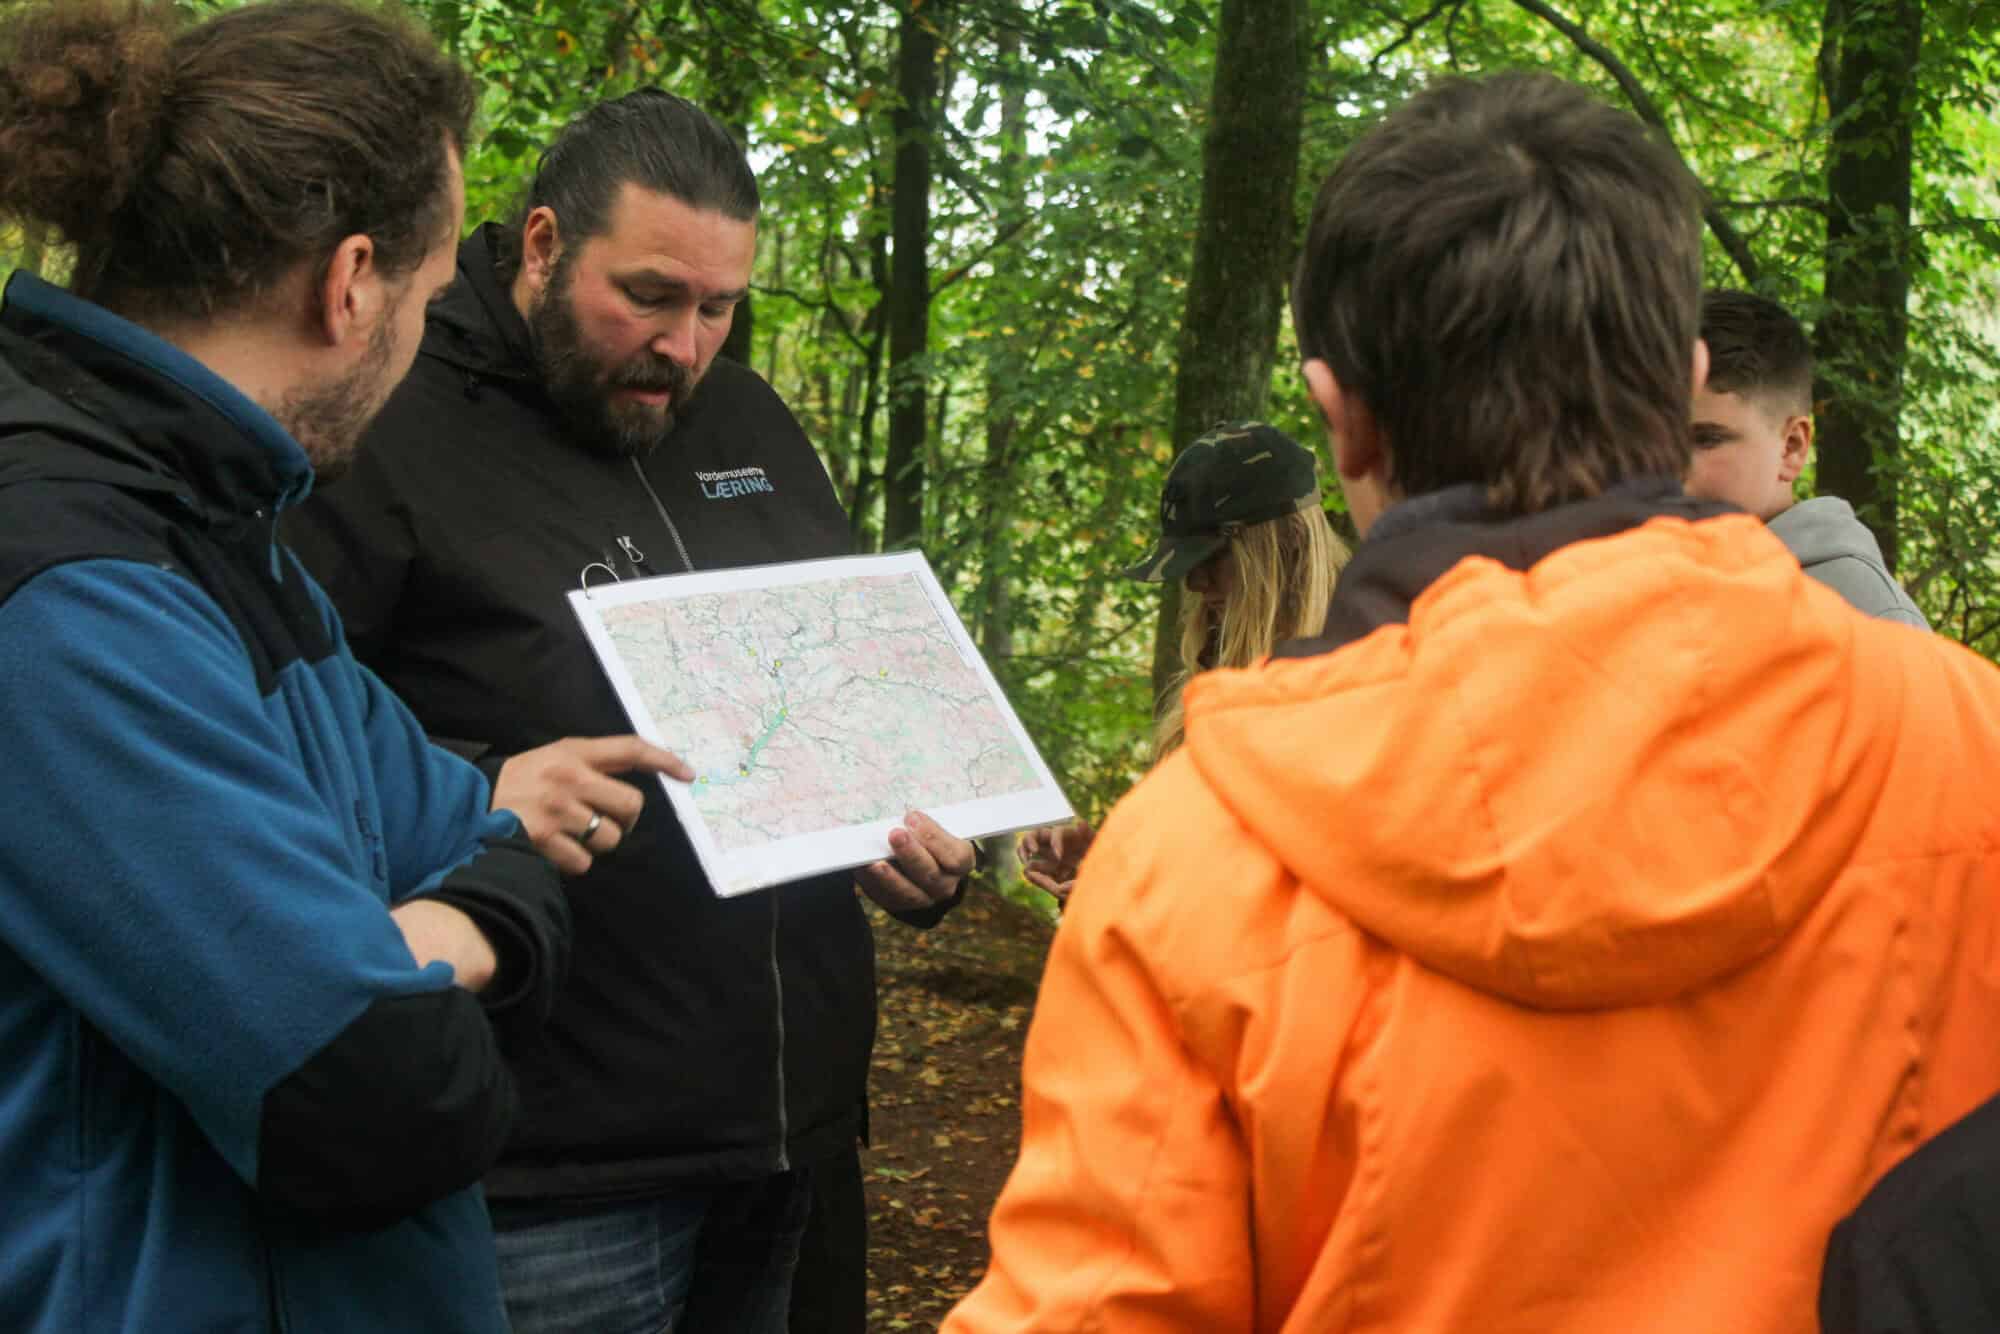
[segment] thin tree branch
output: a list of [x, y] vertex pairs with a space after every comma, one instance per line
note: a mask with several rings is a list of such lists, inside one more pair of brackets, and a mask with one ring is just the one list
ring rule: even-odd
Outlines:
[[630, 48], [634, 32], [642, 15], [643, 5], [631, 4], [610, 26], [600, 47], [601, 54], [591, 74], [590, 83], [594, 86], [599, 86], [615, 78], [623, 71]]
[[[1077, 663], [1098, 661], [1097, 652], [1123, 641], [1151, 624], [1156, 618], [1152, 610], [1148, 609], [1137, 617], [1106, 633], [1096, 641], [1068, 651], [1044, 654], [1009, 654], [1008, 660], [1019, 663]], [[1123, 659], [1104, 660], [1106, 665], [1121, 668], [1130, 665]]]
[[1824, 197], [1808, 196], [1791, 196], [1760, 200], [1740, 200], [1720, 198], [1710, 195], [1709, 204], [1720, 210], [1745, 211], [1797, 208], [1822, 213], [1827, 211], [1828, 205]]
[[988, 244], [971, 257], [945, 274], [930, 286], [930, 290], [933, 297], [964, 278], [979, 264], [1009, 243], [1034, 221], [1034, 214], [1024, 215], [1013, 223], [1001, 229]]
[[1912, 224], [1908, 231], [1913, 233], [1936, 234], [1967, 231], [1977, 233], [1988, 233], [2000, 238], [2000, 218], [1972, 217], [1956, 217], [1933, 223]]
[[[1610, 74], [1640, 118], [1660, 131], [1685, 165], [1686, 160], [1672, 136], [1664, 114], [1630, 69], [1608, 48], [1588, 35], [1583, 28], [1540, 0], [1512, 0], [1515, 5], [1540, 18], [1566, 36], [1576, 48]], [[1710, 230], [1736, 266], [1746, 285], [1756, 286], [1762, 269], [1747, 243], [1703, 187], [1703, 216]]]
[[1374, 74], [1382, 61], [1396, 51], [1412, 42], [1422, 29], [1448, 10], [1455, 10], [1462, 7], [1466, 0], [1438, 0], [1425, 13], [1415, 18], [1402, 20], [1402, 31], [1398, 37], [1372, 57], [1369, 64], [1369, 72]]
[[1816, 54], [1815, 69], [1819, 84], [1815, 100], [1814, 119], [1817, 119], [1818, 106], [1823, 103], [1830, 108], [1833, 103], [1838, 73], [1838, 40], [1845, 18], [1844, 0], [1826, 0], [1821, 27], [1822, 39]]
[[816, 298], [785, 287], [758, 284], [752, 284], [752, 290], [755, 294], [772, 296], [789, 300], [807, 309], [831, 314], [835, 318], [840, 335], [858, 351], [867, 354], [871, 345], [858, 336], [845, 309], [829, 298]]
[[1968, 646], [1976, 646], [2000, 629], [2000, 618], [1993, 619], [1974, 629], [1972, 623], [1972, 613], [1974, 609], [1969, 605], [1963, 619], [1960, 640]]

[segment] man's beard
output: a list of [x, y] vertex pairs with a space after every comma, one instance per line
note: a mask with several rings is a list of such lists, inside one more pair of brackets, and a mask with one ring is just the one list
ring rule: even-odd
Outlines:
[[[642, 457], [663, 441], [674, 428], [677, 413], [699, 381], [690, 368], [648, 351], [607, 370], [586, 344], [570, 299], [574, 275], [570, 254], [559, 257], [540, 299], [530, 311], [528, 323], [534, 360], [544, 386], [571, 427], [588, 447], [620, 457]], [[668, 393], [671, 397], [665, 410], [637, 402], [618, 403], [612, 395], [620, 389]]]
[[313, 468], [317, 483], [331, 483], [349, 471], [363, 435], [396, 386], [387, 374], [392, 355], [387, 318], [377, 326], [358, 365], [337, 379], [320, 385], [295, 388], [287, 394], [273, 415], [301, 446]]

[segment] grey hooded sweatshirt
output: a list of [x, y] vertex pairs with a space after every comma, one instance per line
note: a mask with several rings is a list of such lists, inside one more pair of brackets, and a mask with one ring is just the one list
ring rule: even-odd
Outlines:
[[1820, 496], [1799, 502], [1769, 520], [1768, 526], [1798, 559], [1806, 573], [1840, 593], [1849, 603], [1866, 614], [1928, 629], [1926, 619], [1888, 570], [1874, 535], [1857, 517], [1847, 500], [1831, 496]]

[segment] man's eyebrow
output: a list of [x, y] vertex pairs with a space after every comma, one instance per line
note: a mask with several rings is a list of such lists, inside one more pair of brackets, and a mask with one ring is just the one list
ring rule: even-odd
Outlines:
[[749, 295], [747, 286], [726, 291], [702, 292], [683, 279], [648, 269], [641, 269], [632, 273], [619, 275], [618, 280], [622, 285], [660, 291], [676, 295], [693, 294], [705, 302], [722, 302], [739, 303]]

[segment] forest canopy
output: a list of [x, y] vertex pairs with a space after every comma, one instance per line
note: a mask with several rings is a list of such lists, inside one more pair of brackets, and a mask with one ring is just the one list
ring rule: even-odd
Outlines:
[[[1627, 0], [925, 0], [843, 5], [803, 0], [412, 0], [411, 6], [483, 83], [482, 136], [467, 160], [468, 223], [504, 215], [548, 134], [587, 102], [655, 83], [699, 101], [746, 141], [765, 194], [756, 277], [731, 350], [776, 384], [821, 450], [862, 549], [923, 548], [1080, 809], [1096, 813], [1125, 790], [1144, 763], [1156, 680], [1159, 591], [1115, 577], [1148, 543], [1161, 479], [1176, 450], [1219, 416], [1262, 415], [1323, 452], [1300, 382], [1282, 299], [1307, 204], [1333, 160], [1370, 119], [1440, 74], [1538, 67], [1590, 85], [1666, 133], [1707, 189], [1709, 280], [1777, 297], [1814, 329], [1820, 483], [1856, 502], [1934, 625], [1986, 655], [2000, 654], [2000, 575], [1989, 538], [2000, 525], [2000, 4], [1963, 0], [1693, 0], [1668, 6]], [[60, 238], [0, 231], [0, 263], [61, 277]], [[197, 14], [231, 0], [187, 0]]]

